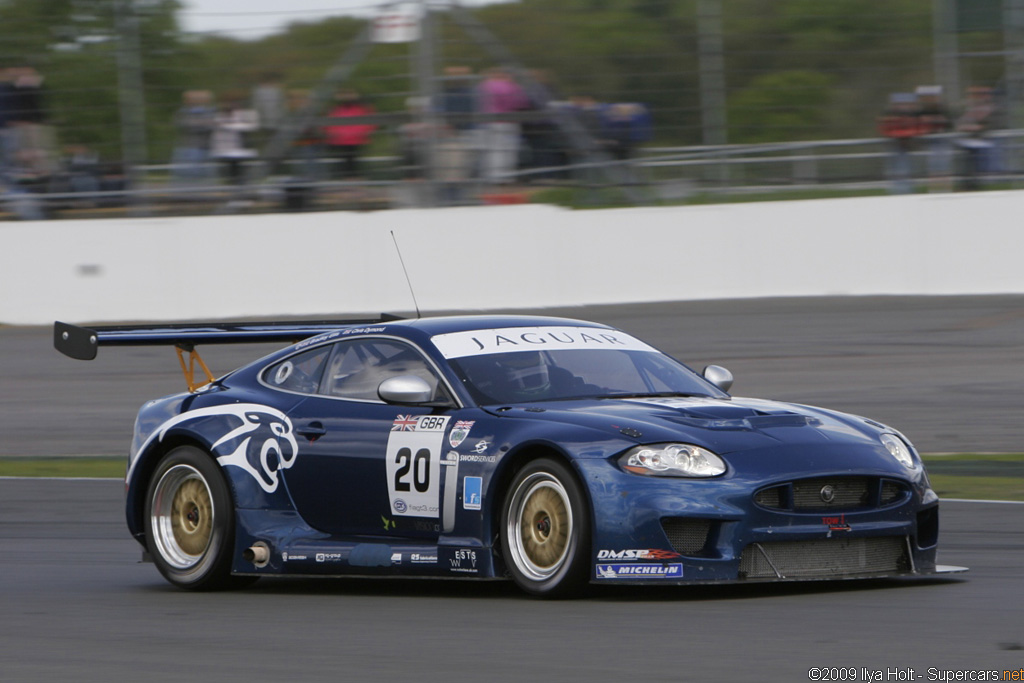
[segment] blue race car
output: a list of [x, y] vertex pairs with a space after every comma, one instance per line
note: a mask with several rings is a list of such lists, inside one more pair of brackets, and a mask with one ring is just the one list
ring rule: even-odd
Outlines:
[[[128, 529], [169, 582], [187, 589], [212, 589], [244, 585], [264, 575], [405, 576], [490, 579], [510, 577], [529, 594], [553, 597], [575, 593], [590, 583], [680, 584], [886, 577], [959, 570], [936, 565], [939, 502], [916, 451], [898, 431], [868, 419], [813, 407], [729, 396], [732, 375], [713, 365], [700, 374], [625, 332], [592, 322], [529, 316], [466, 316], [403, 320], [386, 317], [355, 322], [193, 324], [87, 328], [55, 323], [55, 347], [73, 358], [92, 359], [99, 345], [168, 345], [176, 348], [190, 391], [148, 402], [139, 412], [125, 480]], [[196, 343], [298, 342], [215, 380], [196, 351]]]

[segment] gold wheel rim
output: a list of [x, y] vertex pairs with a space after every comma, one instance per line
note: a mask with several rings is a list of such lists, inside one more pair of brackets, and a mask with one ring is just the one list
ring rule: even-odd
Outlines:
[[537, 472], [525, 478], [516, 488], [509, 500], [507, 530], [511, 559], [516, 568], [529, 580], [539, 582], [551, 579], [561, 571], [571, 553], [575, 531], [573, 513], [568, 493], [560, 480], [547, 472]]
[[172, 467], [163, 474], [154, 488], [150, 521], [155, 549], [168, 565], [177, 570], [189, 570], [202, 562], [213, 539], [216, 520], [212, 494], [205, 478], [196, 468], [185, 464], [179, 464]]
[[568, 545], [569, 531], [569, 512], [563, 498], [552, 488], [546, 486], [535, 489], [525, 501], [521, 518], [521, 528], [523, 548], [528, 559], [540, 569], [549, 569], [556, 565], [563, 555]]
[[171, 525], [174, 538], [180, 549], [188, 555], [199, 555], [206, 549], [212, 535], [213, 523], [212, 501], [205, 485], [198, 479], [191, 478], [184, 481], [174, 495], [171, 512]]

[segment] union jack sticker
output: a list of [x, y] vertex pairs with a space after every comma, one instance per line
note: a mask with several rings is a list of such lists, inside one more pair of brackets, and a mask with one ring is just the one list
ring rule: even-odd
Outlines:
[[416, 417], [411, 415], [397, 415], [394, 421], [391, 431], [415, 431], [418, 421]]

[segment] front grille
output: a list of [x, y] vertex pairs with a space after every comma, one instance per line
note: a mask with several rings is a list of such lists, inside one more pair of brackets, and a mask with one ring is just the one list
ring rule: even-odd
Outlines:
[[905, 484], [892, 480], [883, 480], [873, 477], [847, 476], [835, 476], [799, 480], [766, 488], [755, 493], [754, 501], [758, 506], [771, 510], [780, 510], [800, 512], [850, 512], [895, 504], [903, 501], [908, 496], [908, 489]]
[[661, 521], [662, 527], [673, 549], [682, 555], [693, 556], [700, 554], [705, 547], [712, 524], [710, 520], [686, 518], [663, 518]]
[[[877, 486], [877, 479], [862, 477], [833, 477], [802, 480], [793, 482], [793, 506], [795, 511], [824, 510], [851, 510], [866, 507], [873, 483]], [[831, 499], [826, 498], [826, 491], [830, 491]]]
[[911, 566], [907, 553], [907, 546], [905, 537], [880, 537], [876, 538], [836, 538], [799, 541], [788, 541], [752, 544], [745, 548], [741, 557], [739, 573], [741, 579], [823, 578], [839, 578], [853, 576], [909, 571]]

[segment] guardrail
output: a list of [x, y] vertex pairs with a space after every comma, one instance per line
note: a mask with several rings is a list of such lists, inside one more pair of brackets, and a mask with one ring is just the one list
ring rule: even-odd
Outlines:
[[[322, 210], [362, 210], [531, 201], [542, 190], [553, 187], [604, 191], [617, 189], [600, 170], [618, 166], [628, 186], [648, 190], [637, 195], [648, 204], [681, 204], [725, 195], [815, 193], [824, 196], [853, 192], [872, 193], [1020, 187], [1023, 180], [1020, 159], [1024, 130], [1005, 130], [985, 138], [989, 157], [986, 168], [978, 168], [972, 140], [952, 133], [916, 139], [902, 166], [897, 164], [891, 139], [879, 138], [714, 146], [642, 147], [633, 158], [614, 160], [606, 156], [553, 165], [522, 164], [504, 187], [489, 186], [474, 178], [448, 186], [456, 190], [444, 195], [426, 170], [409, 166], [398, 156], [382, 155], [363, 158], [366, 170], [363, 179], [327, 180], [333, 160], [324, 157], [285, 160], [270, 176], [260, 160], [247, 161], [250, 177], [264, 179], [247, 185], [228, 185], [217, 179], [217, 163], [211, 162], [202, 167], [208, 181], [184, 183], [174, 180], [174, 164], [147, 165], [139, 169], [137, 186], [130, 189], [119, 175], [93, 178], [93, 189], [74, 191], [70, 173], [28, 183], [8, 183], [0, 197], [0, 218], [25, 219], [106, 217], [118, 215], [163, 216]], [[945, 172], [935, 172], [943, 165], [933, 163], [936, 154], [946, 155]], [[624, 195], [611, 203], [637, 203]]]

